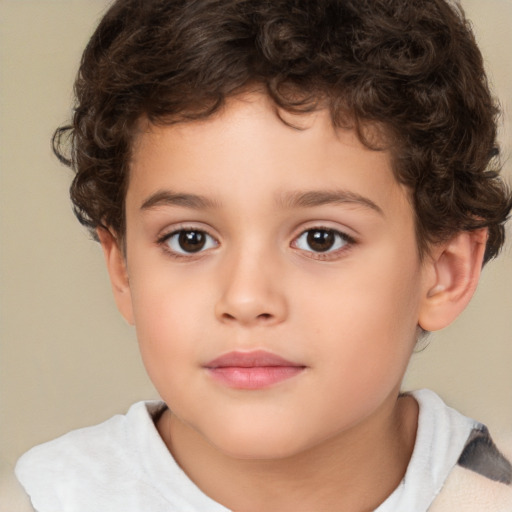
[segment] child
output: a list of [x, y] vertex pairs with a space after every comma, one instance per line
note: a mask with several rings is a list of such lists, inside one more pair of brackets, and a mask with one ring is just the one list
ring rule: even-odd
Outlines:
[[[512, 467], [481, 424], [450, 409], [432, 392], [400, 393], [400, 383], [417, 340], [427, 332], [443, 328], [456, 318], [472, 297], [483, 264], [499, 253], [512, 198], [497, 173], [496, 110], [487, 86], [480, 53], [459, 9], [439, 0], [272, 0], [117, 0], [105, 15], [84, 53], [76, 85], [77, 103], [72, 125], [56, 131], [55, 152], [76, 171], [71, 193], [78, 218], [102, 244], [117, 306], [126, 320], [135, 326], [145, 366], [163, 401], [135, 404], [126, 414], [35, 448], [20, 459], [16, 472], [37, 511], [370, 511], [512, 510]], [[66, 134], [71, 136], [71, 155], [65, 155]]]

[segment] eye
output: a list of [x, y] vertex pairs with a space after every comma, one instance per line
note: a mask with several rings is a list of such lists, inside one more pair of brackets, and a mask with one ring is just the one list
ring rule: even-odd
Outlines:
[[352, 239], [348, 235], [332, 229], [322, 228], [313, 228], [302, 233], [295, 241], [294, 246], [302, 250], [318, 253], [322, 253], [333, 252], [342, 248], [346, 245], [351, 243]]
[[204, 231], [192, 229], [181, 229], [183, 230], [176, 231], [165, 237], [163, 242], [168, 245], [168, 246], [172, 252], [180, 254], [191, 254], [215, 247], [218, 245], [216, 240]]

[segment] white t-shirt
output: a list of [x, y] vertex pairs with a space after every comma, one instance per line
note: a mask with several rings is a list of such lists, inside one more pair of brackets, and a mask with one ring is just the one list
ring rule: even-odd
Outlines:
[[[153, 418], [163, 407], [162, 402], [140, 402], [133, 405], [126, 415], [118, 415], [99, 425], [73, 431], [55, 440], [33, 448], [18, 460], [16, 475], [30, 497], [37, 512], [85, 512], [98, 511], [121, 512], [228, 512], [226, 508], [206, 496], [179, 467], [156, 430]], [[423, 512], [427, 510], [457, 463], [467, 441], [474, 429], [481, 429], [481, 425], [446, 406], [436, 394], [428, 390], [412, 392], [419, 404], [418, 429], [413, 454], [403, 481], [384, 503], [377, 508], [375, 512]]]

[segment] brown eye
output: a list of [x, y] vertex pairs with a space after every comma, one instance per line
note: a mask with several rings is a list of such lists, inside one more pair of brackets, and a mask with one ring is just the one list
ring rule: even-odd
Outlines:
[[352, 242], [352, 239], [348, 236], [336, 230], [321, 228], [316, 228], [314, 229], [310, 229], [304, 232], [296, 239], [295, 246], [302, 250], [317, 253], [321, 253], [332, 252], [337, 250]]
[[178, 241], [180, 246], [184, 251], [189, 252], [197, 252], [203, 248], [205, 244], [206, 240], [205, 234], [203, 232], [195, 231], [181, 231], [179, 234]]
[[167, 238], [166, 243], [173, 252], [181, 254], [191, 254], [214, 247], [217, 245], [216, 241], [209, 235], [205, 232], [200, 230], [194, 230], [190, 229], [188, 230], [180, 230], [173, 233]]
[[310, 230], [307, 235], [307, 243], [311, 249], [317, 252], [324, 252], [332, 248], [335, 241], [335, 237], [333, 231], [323, 230]]

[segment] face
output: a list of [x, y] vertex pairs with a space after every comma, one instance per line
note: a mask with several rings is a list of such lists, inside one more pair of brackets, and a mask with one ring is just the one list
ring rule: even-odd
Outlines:
[[422, 270], [416, 247], [413, 214], [406, 191], [393, 177], [388, 152], [368, 150], [352, 132], [333, 129], [326, 111], [291, 118], [300, 130], [281, 122], [265, 95], [253, 94], [231, 99], [221, 113], [205, 121], [142, 128], [135, 146], [126, 203], [126, 248], [127, 296], [120, 308], [127, 319], [135, 324], [143, 358], [149, 376], [179, 422], [198, 433], [213, 446], [235, 457], [282, 457], [303, 451], [356, 427], [394, 401], [414, 344], [422, 292]]

